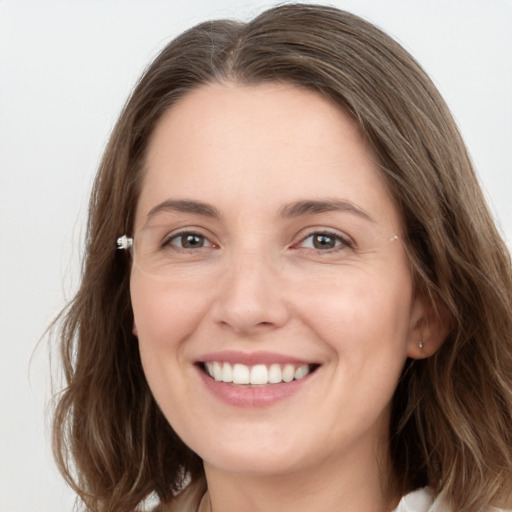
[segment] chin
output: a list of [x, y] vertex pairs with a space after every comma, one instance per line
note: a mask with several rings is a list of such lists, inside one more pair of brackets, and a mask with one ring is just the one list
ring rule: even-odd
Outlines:
[[283, 431], [274, 426], [269, 429], [261, 428], [257, 429], [245, 425], [238, 429], [230, 428], [220, 429], [216, 433], [212, 431], [204, 432], [201, 437], [191, 436], [185, 436], [184, 442], [196, 453], [200, 456], [206, 465], [229, 473], [261, 475], [281, 474], [296, 470], [300, 467], [303, 456], [301, 446], [294, 443], [289, 435], [281, 435]]
[[221, 471], [231, 473], [248, 476], [274, 476], [292, 473], [300, 469], [300, 465], [297, 460], [287, 456], [277, 454], [267, 453], [260, 450], [252, 450], [243, 454], [239, 452], [235, 453], [229, 452], [230, 453], [215, 454], [210, 457], [203, 459], [206, 465]]

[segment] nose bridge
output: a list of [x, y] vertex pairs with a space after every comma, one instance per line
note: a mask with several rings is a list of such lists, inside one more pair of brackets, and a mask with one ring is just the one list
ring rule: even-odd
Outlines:
[[233, 250], [223, 277], [219, 293], [217, 313], [219, 322], [229, 326], [236, 331], [250, 333], [256, 329], [276, 327], [283, 325], [288, 316], [288, 310], [283, 291], [283, 280], [279, 270], [278, 258], [264, 249], [264, 244], [258, 245], [254, 244], [239, 247]]

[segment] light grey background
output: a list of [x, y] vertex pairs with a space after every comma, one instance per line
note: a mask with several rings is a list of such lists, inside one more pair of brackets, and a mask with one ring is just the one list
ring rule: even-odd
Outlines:
[[[46, 326], [76, 288], [87, 201], [92, 179], [108, 134], [135, 80], [152, 57], [177, 33], [204, 19], [227, 17], [250, 18], [274, 2], [215, 0], [160, 1], [156, 0], [68, 0], [54, 1], [0, 0], [0, 512], [55, 512], [72, 510], [72, 497], [54, 468], [49, 447], [47, 408], [51, 395], [47, 344], [34, 349]], [[330, 3], [369, 18], [401, 41], [430, 73], [453, 110], [506, 239], [512, 241], [512, 151], [512, 0], [338, 0]]]

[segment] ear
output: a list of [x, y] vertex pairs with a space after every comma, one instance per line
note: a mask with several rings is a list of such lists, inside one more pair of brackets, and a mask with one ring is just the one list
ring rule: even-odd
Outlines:
[[407, 352], [408, 357], [415, 359], [423, 359], [431, 356], [437, 352], [450, 332], [450, 315], [444, 306], [438, 301], [434, 302], [434, 298], [418, 294], [414, 300], [412, 309]]
[[132, 332], [135, 337], [138, 337], [138, 333], [135, 321], [134, 319], [132, 327]]

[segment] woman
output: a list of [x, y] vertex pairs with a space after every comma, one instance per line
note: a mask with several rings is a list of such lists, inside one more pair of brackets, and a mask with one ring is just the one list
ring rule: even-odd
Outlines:
[[55, 453], [62, 471], [89, 510], [136, 510], [153, 492], [161, 510], [229, 512], [233, 510], [478, 511], [512, 507], [512, 274], [510, 257], [491, 219], [462, 141], [447, 108], [425, 73], [399, 45], [367, 22], [334, 8], [297, 4], [270, 9], [247, 24], [223, 20], [198, 25], [169, 44], [145, 72], [122, 113], [105, 152], [91, 200], [85, 265], [81, 288], [67, 311], [62, 329], [62, 351], [68, 384], [57, 407], [54, 424]]

